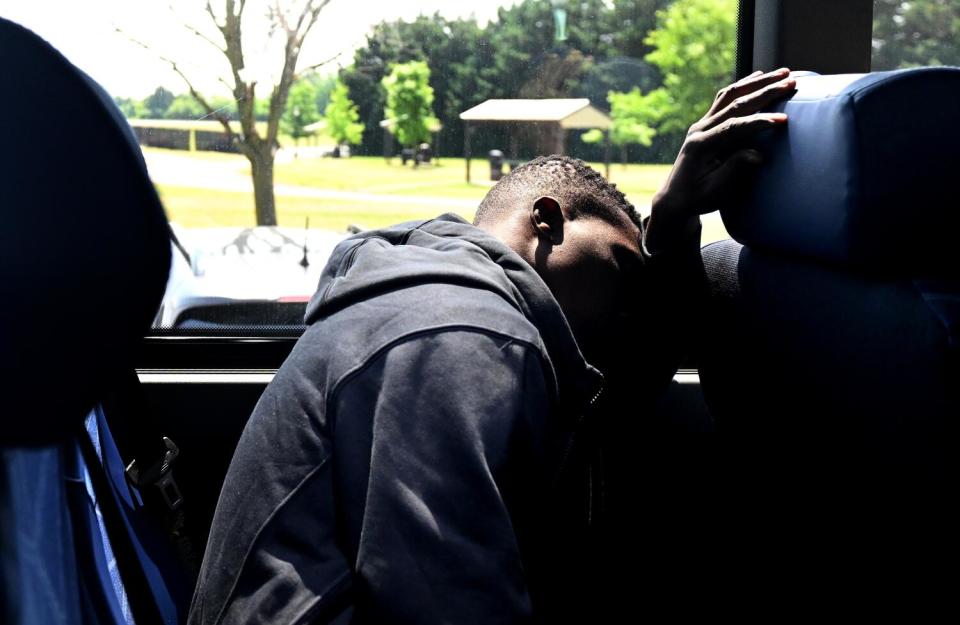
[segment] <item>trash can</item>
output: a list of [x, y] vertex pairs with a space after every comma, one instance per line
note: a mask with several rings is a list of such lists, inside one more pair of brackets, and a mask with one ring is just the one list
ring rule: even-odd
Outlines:
[[490, 167], [490, 179], [493, 181], [499, 181], [503, 175], [504, 155], [502, 151], [494, 149], [490, 151], [488, 155]]
[[429, 143], [421, 143], [418, 149], [418, 159], [420, 163], [425, 164], [430, 164], [432, 157], [432, 151], [431, 147]]

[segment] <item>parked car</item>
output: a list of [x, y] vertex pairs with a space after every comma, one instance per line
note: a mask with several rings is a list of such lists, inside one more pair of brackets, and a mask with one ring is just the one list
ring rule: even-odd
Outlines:
[[174, 226], [180, 245], [175, 247], [173, 265], [164, 300], [155, 320], [155, 327], [166, 329], [289, 326], [301, 326], [306, 305], [316, 288], [321, 272], [334, 247], [349, 234], [323, 230], [268, 226], [240, 228], [180, 229]]

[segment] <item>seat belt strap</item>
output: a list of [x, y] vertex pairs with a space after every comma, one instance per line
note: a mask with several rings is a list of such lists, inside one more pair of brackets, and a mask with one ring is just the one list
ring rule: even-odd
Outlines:
[[138, 494], [144, 510], [165, 532], [190, 583], [195, 583], [198, 576], [200, 559], [189, 531], [184, 497], [176, 481], [174, 469], [180, 452], [175, 442], [152, 426], [159, 422], [151, 413], [136, 373], [132, 369], [115, 391], [106, 397], [103, 403], [103, 412], [125, 465], [125, 476], [129, 486]]

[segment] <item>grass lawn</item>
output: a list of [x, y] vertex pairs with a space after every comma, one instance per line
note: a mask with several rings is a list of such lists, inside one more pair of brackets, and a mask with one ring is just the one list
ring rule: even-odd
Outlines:
[[[371, 204], [363, 201], [319, 199], [277, 195], [278, 223], [283, 226], [304, 227], [306, 217], [310, 218], [310, 227], [339, 231], [343, 231], [352, 224], [368, 228], [375, 228], [411, 220], [430, 218], [447, 211], [433, 207], [421, 209], [405, 204]], [[170, 220], [184, 227], [191, 228], [254, 225], [254, 206], [252, 193], [224, 191], [165, 185], [156, 185], [160, 194]], [[468, 220], [473, 220], [472, 211], [453, 210]]]
[[[472, 184], [466, 183], [464, 158], [442, 158], [440, 164], [416, 169], [402, 166], [399, 159], [393, 159], [389, 165], [382, 157], [353, 157], [346, 159], [301, 159], [278, 164], [275, 175], [277, 183], [332, 189], [387, 194], [444, 197], [480, 200], [492, 184], [489, 180], [489, 167], [485, 159], [472, 159]], [[637, 207], [646, 207], [669, 173], [670, 165], [644, 165], [630, 164], [625, 167], [618, 165], [611, 165], [611, 178]], [[592, 163], [596, 170], [603, 172], [603, 163]]]
[[[283, 161], [276, 165], [275, 178], [276, 184], [382, 196], [378, 201], [348, 198], [310, 198], [277, 193], [278, 221], [284, 226], [303, 227], [306, 217], [310, 217], [310, 227], [342, 231], [351, 224], [374, 228], [409, 220], [430, 218], [448, 210], [472, 220], [473, 211], [463, 205], [464, 201], [479, 203], [491, 185], [486, 159], [474, 159], [472, 164], [473, 184], [466, 184], [464, 160], [459, 158], [443, 158], [439, 165], [415, 169], [401, 166], [398, 158], [388, 165], [382, 157], [354, 157], [342, 159], [322, 158], [303, 158]], [[158, 188], [171, 220], [185, 227], [251, 226], [255, 224], [252, 193], [160, 184]], [[637, 208], [646, 214], [652, 197], [669, 174], [669, 165], [613, 164], [611, 168], [611, 178]], [[239, 176], [249, 175], [245, 159], [240, 155], [209, 152], [188, 153], [177, 151], [176, 156], [212, 163], [234, 164]], [[704, 220], [703, 242], [726, 238], [726, 233], [718, 217], [708, 215]], [[444, 198], [455, 200], [449, 210], [434, 202], [421, 207], [410, 203], [410, 197]], [[593, 167], [602, 172], [604, 165], [594, 163]], [[391, 203], [391, 196], [399, 199]]]

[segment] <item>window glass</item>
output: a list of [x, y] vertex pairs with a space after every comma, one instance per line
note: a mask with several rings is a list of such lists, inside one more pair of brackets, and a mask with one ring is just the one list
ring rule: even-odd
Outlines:
[[[38, 32], [111, 92], [138, 138], [176, 236], [173, 270], [156, 329], [175, 332], [248, 331], [298, 326], [330, 252], [349, 233], [453, 211], [470, 220], [478, 203], [500, 174], [537, 155], [561, 152], [587, 160], [617, 184], [643, 213], [666, 176], [687, 127], [705, 111], [717, 90], [733, 78], [737, 0], [229, 0], [155, 2], [151, 0], [36, 0], [0, 10], [1, 14]], [[704, 242], [726, 237], [718, 214], [705, 217]]]
[[945, 65], [960, 66], [960, 0], [874, 0], [874, 19], [872, 49], [872, 70], [879, 71], [920, 66], [934, 66]]

